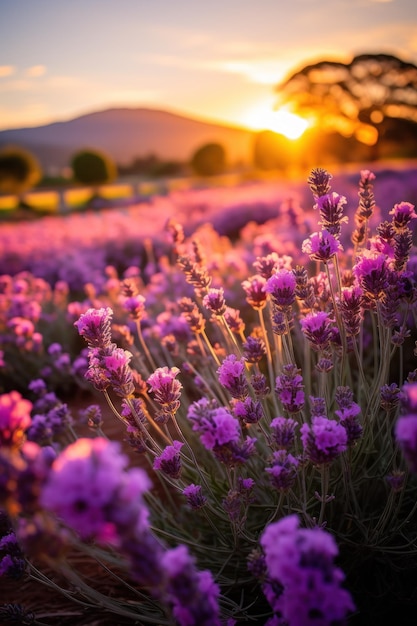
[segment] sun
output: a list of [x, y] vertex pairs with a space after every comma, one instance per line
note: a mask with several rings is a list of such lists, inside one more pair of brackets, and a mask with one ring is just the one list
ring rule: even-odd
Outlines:
[[245, 124], [249, 127], [255, 130], [270, 130], [283, 135], [290, 139], [294, 140], [299, 138], [309, 126], [309, 122], [303, 118], [295, 114], [284, 108], [274, 111], [267, 105], [260, 105], [247, 111], [245, 118]]

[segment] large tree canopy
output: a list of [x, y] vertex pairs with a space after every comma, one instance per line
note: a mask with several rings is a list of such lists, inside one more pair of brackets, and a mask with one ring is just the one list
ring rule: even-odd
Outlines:
[[291, 103], [293, 110], [302, 116], [315, 118], [315, 123], [325, 130], [336, 131], [345, 136], [355, 135], [359, 140], [370, 145], [376, 142], [385, 123], [393, 119], [402, 120], [417, 124], [417, 66], [387, 54], [363, 54], [354, 57], [350, 63], [323, 61], [307, 66], [291, 75], [277, 87], [279, 105]]

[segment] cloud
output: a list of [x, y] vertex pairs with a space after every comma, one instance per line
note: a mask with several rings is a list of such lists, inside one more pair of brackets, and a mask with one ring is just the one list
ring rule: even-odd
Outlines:
[[43, 76], [46, 72], [46, 66], [42, 65], [38, 64], [40, 65], [36, 65], [26, 68], [25, 72], [25, 76], [32, 78]]
[[0, 78], [7, 77], [13, 75], [15, 72], [15, 67], [11, 65], [0, 65]]

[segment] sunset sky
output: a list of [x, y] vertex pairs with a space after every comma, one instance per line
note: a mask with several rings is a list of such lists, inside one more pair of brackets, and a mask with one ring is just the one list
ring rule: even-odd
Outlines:
[[24, 0], [0, 0], [0, 129], [31, 126], [69, 119], [85, 113], [116, 106], [141, 106], [169, 110], [194, 117], [261, 128], [269, 125], [269, 114], [275, 102], [274, 86], [288, 74], [306, 64], [323, 58], [346, 61], [357, 53], [390, 53], [417, 64], [417, 4], [414, 0], [211, 0]]

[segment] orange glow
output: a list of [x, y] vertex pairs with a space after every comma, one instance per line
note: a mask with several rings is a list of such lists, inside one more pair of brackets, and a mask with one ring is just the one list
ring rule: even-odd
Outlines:
[[283, 135], [292, 140], [298, 139], [310, 125], [309, 121], [291, 112], [287, 108], [282, 108], [276, 111], [273, 110], [266, 104], [248, 110], [243, 120], [246, 126], [255, 130], [270, 130]]

